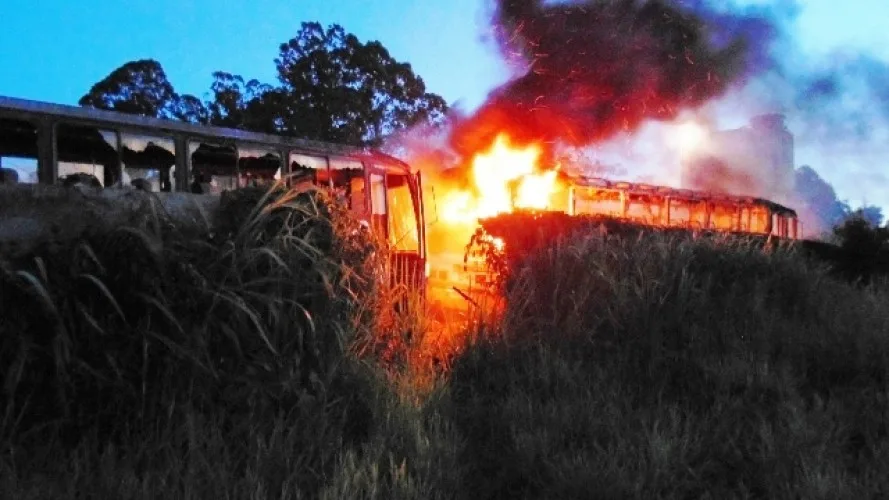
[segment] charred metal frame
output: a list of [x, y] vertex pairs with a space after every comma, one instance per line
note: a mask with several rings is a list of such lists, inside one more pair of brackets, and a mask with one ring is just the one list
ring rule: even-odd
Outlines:
[[[578, 215], [577, 202], [579, 192], [593, 193], [597, 196], [604, 194], [618, 195], [620, 202], [619, 213], [602, 213], [597, 215], [609, 215], [627, 219], [635, 219], [630, 214], [630, 206], [634, 199], [647, 198], [646, 207], [658, 207], [658, 217], [639, 221], [651, 225], [659, 225], [669, 227], [684, 227], [690, 229], [760, 234], [768, 234], [784, 238], [797, 239], [801, 236], [801, 226], [797, 213], [792, 209], [766, 199], [752, 197], [715, 194], [698, 191], [622, 181], [611, 181], [603, 178], [587, 177], [572, 177], [567, 180], [569, 193], [567, 210], [570, 215]], [[712, 220], [716, 207], [731, 208], [732, 221], [729, 227], [718, 227]], [[688, 220], [680, 222], [672, 217], [676, 204], [682, 204], [689, 207], [698, 205], [703, 207], [698, 211], [689, 208]], [[752, 223], [753, 212], [758, 209], [765, 213], [765, 227], [761, 230], [753, 230]], [[694, 222], [694, 212], [703, 216], [703, 223]]]
[[[280, 159], [281, 177], [288, 178], [291, 153], [314, 157], [325, 162], [328, 178], [331, 179], [331, 163], [346, 161], [361, 163], [367, 189], [365, 198], [366, 212], [370, 214], [370, 172], [407, 176], [413, 204], [419, 242], [418, 251], [413, 255], [403, 255], [411, 252], [403, 252], [399, 262], [392, 263], [397, 267], [404, 267], [409, 260], [411, 268], [418, 267], [419, 276], [408, 278], [425, 281], [426, 256], [425, 225], [423, 206], [423, 192], [419, 173], [414, 173], [407, 163], [378, 151], [351, 146], [265, 134], [212, 126], [199, 125], [82, 107], [70, 106], [0, 96], [0, 119], [21, 121], [32, 125], [37, 131], [37, 174], [39, 184], [59, 184], [58, 125], [66, 125], [88, 127], [113, 132], [118, 153], [115, 168], [116, 186], [120, 187], [122, 167], [120, 158], [121, 134], [143, 135], [173, 140], [175, 152], [175, 191], [188, 192], [193, 168], [189, 147], [189, 143], [203, 143], [233, 147], [236, 158], [240, 158], [239, 149], [260, 149], [277, 154]], [[234, 175], [240, 179], [241, 171], [236, 160]]]

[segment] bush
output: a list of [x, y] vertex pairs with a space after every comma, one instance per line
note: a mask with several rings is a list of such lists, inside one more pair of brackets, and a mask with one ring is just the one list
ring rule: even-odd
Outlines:
[[752, 496], [758, 498], [843, 498], [885, 494], [889, 485], [889, 442], [887, 438], [889, 323], [886, 290], [861, 290], [828, 278], [824, 269], [814, 268], [791, 248], [763, 248], [760, 243], [727, 238], [692, 239], [670, 234], [645, 234], [632, 238], [589, 233], [537, 248], [512, 270], [507, 312], [500, 330], [456, 360], [451, 381], [453, 404], [449, 413], [468, 444], [459, 458], [466, 472], [465, 489], [482, 498], [585, 498], [592, 492], [607, 498], [668, 498]]
[[[0, 321], [0, 437], [22, 467], [42, 448], [80, 454], [87, 447], [103, 454], [108, 446], [170, 447], [156, 452], [174, 461], [183, 450], [210, 445], [202, 452], [247, 457], [263, 442], [282, 447], [273, 453], [288, 454], [296, 448], [305, 464], [286, 474], [299, 476], [295, 484], [309, 493], [318, 489], [342, 446], [366, 440], [372, 428], [371, 398], [373, 377], [348, 353], [356, 330], [377, 320], [359, 307], [376, 295], [378, 256], [372, 239], [322, 194], [246, 190], [224, 197], [214, 225], [201, 227], [169, 217], [155, 203], [152, 210], [133, 211], [129, 224], [84, 232], [75, 238], [47, 243], [24, 259], [0, 261], [0, 303], [5, 311]], [[227, 472], [239, 477], [250, 472], [250, 464], [234, 462]], [[154, 461], [145, 449], [140, 449], [139, 460]], [[134, 470], [153, 470], [146, 463]]]

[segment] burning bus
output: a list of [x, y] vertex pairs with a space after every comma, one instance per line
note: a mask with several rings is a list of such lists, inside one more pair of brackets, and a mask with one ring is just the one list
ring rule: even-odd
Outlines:
[[[464, 176], [463, 184], [452, 181], [438, 183], [442, 189], [436, 203], [437, 221], [428, 228], [431, 272], [428, 280], [439, 296], [451, 297], [455, 302], [486, 293], [492, 278], [484, 263], [484, 256], [470, 243], [479, 239], [478, 231], [481, 220], [516, 211], [558, 212], [573, 216], [603, 217], [637, 226], [682, 229], [694, 232], [711, 232], [766, 236], [785, 239], [800, 239], [803, 227], [793, 209], [763, 198], [684, 189], [570, 174], [558, 164], [546, 164], [543, 146], [538, 143], [514, 144], [507, 133], [500, 133], [488, 148], [476, 153], [463, 168], [456, 168], [454, 177]], [[491, 237], [488, 247], [502, 247], [503, 242]], [[577, 171], [579, 166], [572, 165], [570, 170]]]
[[333, 190], [359, 220], [364, 220], [391, 249], [393, 276], [413, 288], [425, 289], [426, 249], [424, 210], [420, 174], [403, 161], [380, 152], [342, 145], [165, 120], [88, 108], [60, 105], [0, 96], [0, 167], [4, 183], [72, 184], [84, 179], [102, 191], [133, 187], [154, 192], [164, 201], [179, 196], [204, 198], [242, 187], [269, 185], [282, 178], [291, 187]]
[[589, 177], [576, 177], [570, 180], [566, 212], [572, 215], [603, 215], [646, 225], [686, 229], [700, 231], [712, 231], [760, 235], [770, 235], [781, 238], [798, 239], [801, 233], [801, 225], [797, 214], [793, 209], [765, 199], [748, 196], [738, 196], [620, 181]]

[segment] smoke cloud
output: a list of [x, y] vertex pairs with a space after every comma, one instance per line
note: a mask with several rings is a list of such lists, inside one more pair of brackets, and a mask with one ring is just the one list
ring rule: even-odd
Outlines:
[[733, 85], [742, 82], [760, 66], [770, 63], [771, 56], [763, 49], [776, 34], [771, 20], [754, 9], [741, 12], [716, 11], [703, 1], [680, 2], [625, 0], [607, 1], [595, 0], [549, 3], [542, 0], [496, 0], [493, 17], [499, 50], [505, 58], [525, 61], [528, 72], [493, 91], [479, 110], [456, 128], [452, 139], [455, 150], [468, 155], [490, 144], [496, 134], [505, 130], [518, 143], [533, 141], [581, 146], [599, 142], [621, 132], [634, 131], [646, 120], [672, 120], [683, 110], [697, 107], [725, 93]]
[[808, 126], [803, 129], [802, 136], [809, 141], [830, 136], [834, 140], [838, 137], [849, 140], [864, 141], [875, 139], [874, 134], [880, 131], [874, 124], [884, 125], [889, 117], [889, 65], [869, 54], [857, 53], [837, 53], [828, 61], [817, 61], [811, 73], [790, 77], [799, 82], [794, 87], [800, 90], [794, 97], [794, 106], [799, 116]]
[[[786, 114], [795, 145], [794, 186], [777, 196], [798, 210], [810, 237], [828, 231], [850, 214], [852, 207], [836, 193], [843, 187], [846, 193], [863, 201], [889, 203], [889, 178], [882, 174], [884, 158], [889, 157], [889, 63], [866, 51], [840, 48], [824, 56], [813, 57], [804, 50], [793, 28], [802, 9], [790, 2], [760, 10], [770, 19], [776, 33], [768, 49], [771, 59], [760, 65], [746, 83], [730, 90], [725, 96], [715, 101], [707, 112], [713, 115], [720, 114], [747, 121], [759, 114], [777, 112]], [[773, 195], [774, 179], [749, 171], [751, 183], [746, 192], [755, 195]], [[873, 212], [875, 207], [863, 207]]]
[[[768, 197], [797, 209], [810, 236], [816, 236], [842, 221], [853, 210], [846, 197], [856, 197], [858, 202], [889, 203], [889, 175], [882, 173], [889, 154], [889, 63], [866, 51], [841, 48], [825, 56], [813, 56], [804, 50], [795, 29], [803, 9], [798, 2], [777, 0], [767, 4], [743, 5], [736, 2], [690, 0], [669, 3], [686, 12], [690, 12], [705, 25], [711, 47], [726, 47], [734, 40], [743, 40], [742, 68], [721, 93], [697, 106], [691, 105], [680, 111], [679, 117], [690, 118], [716, 129], [732, 129], [748, 125], [758, 114], [785, 113], [789, 130], [793, 135], [796, 162], [789, 166], [792, 184], [784, 186], [755, 163], [760, 151], [753, 151], [741, 160], [727, 152], [725, 160], [738, 160], [732, 168], [711, 158], [686, 171], [683, 187], [701, 187], [709, 190]], [[681, 168], [670, 123], [664, 123], [659, 132], [622, 131], [603, 142], [592, 142], [591, 149], [612, 161], [635, 164], [630, 169], [637, 179], [677, 185]]]
[[497, 134], [507, 132], [515, 143], [543, 143], [547, 162], [566, 151], [599, 172], [621, 172], [632, 178], [678, 186], [682, 161], [677, 151], [673, 128], [679, 119], [692, 118], [717, 130], [746, 126], [757, 114], [784, 113], [795, 144], [795, 159], [790, 176], [795, 182], [782, 193], [775, 193], [775, 182], [759, 170], [733, 168], [718, 162], [703, 163], [700, 170], [686, 172], [688, 181], [719, 190], [712, 182], [715, 177], [726, 191], [757, 196], [773, 196], [797, 209], [810, 229], [827, 230], [850, 212], [848, 204], [840, 200], [834, 185], [850, 177], [845, 191], [876, 202], [889, 202], [889, 177], [881, 173], [882, 162], [889, 157], [889, 63], [862, 50], [842, 50], [825, 57], [813, 57], [802, 49], [794, 30], [804, 6], [793, 0], [741, 4], [741, 0], [491, 0], [491, 18], [499, 55], [520, 68], [515, 78], [491, 92], [480, 108], [471, 113], [452, 113], [445, 128], [419, 135], [412, 131], [398, 140], [425, 164], [443, 167], [465, 165], [468, 158], [491, 144]]

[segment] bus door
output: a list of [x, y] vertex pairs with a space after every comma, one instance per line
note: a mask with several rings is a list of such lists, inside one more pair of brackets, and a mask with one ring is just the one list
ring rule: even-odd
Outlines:
[[410, 287], [421, 291], [425, 289], [426, 266], [422, 199], [418, 177], [408, 171], [394, 173], [389, 171], [386, 178], [390, 235], [390, 244], [399, 263], [398, 272], [399, 279]]
[[381, 240], [386, 242], [391, 256], [390, 265], [390, 278], [394, 284], [402, 284], [413, 290], [423, 291], [425, 280], [425, 250], [422, 239], [423, 233], [421, 213], [422, 205], [419, 196], [419, 186], [416, 178], [408, 172], [386, 170], [371, 165], [367, 170], [367, 176], [370, 195], [370, 219], [372, 228]]

